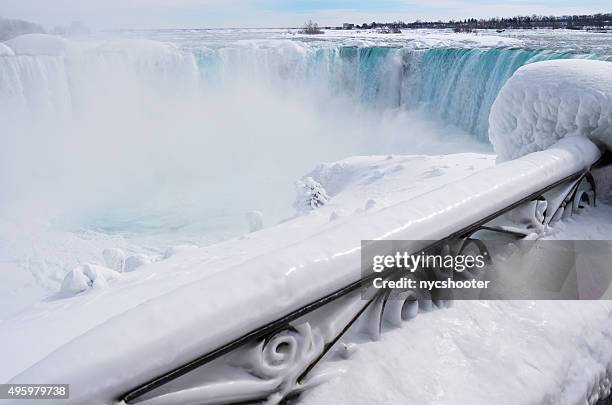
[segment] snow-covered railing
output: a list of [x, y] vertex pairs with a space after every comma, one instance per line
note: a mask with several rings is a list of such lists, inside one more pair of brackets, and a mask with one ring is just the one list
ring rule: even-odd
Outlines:
[[[201, 346], [201, 354], [122, 395], [120, 399], [129, 404], [193, 404], [277, 403], [294, 396], [325, 378], [325, 372], [310, 373], [325, 358], [334, 355], [345, 356], [350, 354], [351, 346], [343, 344], [342, 337], [351, 329], [367, 332], [374, 340], [381, 334], [383, 320], [396, 325], [433, 306], [443, 307], [448, 304], [444, 297], [417, 299], [410, 294], [390, 299], [388, 291], [382, 290], [365, 300], [360, 287], [370, 283], [374, 275], [362, 277], [360, 271], [360, 247], [338, 250], [319, 259], [326, 243], [346, 231], [341, 229], [284, 249], [271, 256], [260, 258], [252, 268], [279, 269], [268, 271], [266, 281], [273, 284], [259, 293], [259, 308], [251, 307], [254, 301], [238, 298], [226, 316], [241, 318], [242, 323], [257, 325], [244, 333], [231, 329], [232, 321], [210, 328], [225, 331], [215, 345]], [[415, 252], [453, 245], [457, 255], [472, 242], [479, 250], [487, 247], [473, 236], [480, 231], [501, 232], [523, 237], [537, 227], [547, 225], [569, 214], [584, 204], [595, 204], [595, 182], [590, 170], [600, 157], [598, 148], [586, 139], [573, 139], [561, 142], [547, 151], [539, 152], [482, 171], [465, 179], [375, 214], [360, 224], [351, 224], [349, 231], [364, 230], [364, 237], [377, 240], [394, 239], [410, 239]], [[523, 228], [504, 227], [506, 216], [528, 220]], [[296, 263], [304, 252], [313, 255], [306, 265], [286, 267], [292, 260]], [[201, 314], [201, 325], [209, 325], [212, 318]], [[389, 271], [374, 276], [392, 277]], [[254, 274], [243, 268], [243, 275]], [[369, 226], [377, 224], [374, 233]]]

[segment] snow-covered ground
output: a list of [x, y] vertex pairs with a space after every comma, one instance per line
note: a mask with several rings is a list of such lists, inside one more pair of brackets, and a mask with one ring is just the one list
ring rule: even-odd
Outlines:
[[612, 201], [609, 196], [601, 200], [598, 207], [589, 207], [585, 208], [585, 212], [581, 215], [568, 218], [554, 227], [548, 230], [545, 237], [548, 239], [563, 240], [612, 240]]
[[519, 39], [500, 36], [493, 32], [479, 33], [455, 33], [450, 30], [405, 30], [399, 34], [390, 34], [380, 33], [375, 30], [324, 30], [324, 34], [320, 37], [316, 36], [299, 34], [294, 31], [288, 36], [335, 42], [340, 42], [345, 45], [408, 46], [420, 49], [424, 49], [432, 47], [494, 47], [523, 45], [523, 41]]
[[422, 314], [398, 328], [383, 333], [379, 341], [359, 343], [351, 358], [335, 365], [345, 370], [344, 374], [305, 393], [300, 403], [305, 405], [328, 404], [437, 404], [441, 405], [478, 404], [592, 404], [609, 395], [612, 381], [612, 303], [608, 301], [536, 301], [458, 301], [450, 308]]
[[[401, 34], [389, 34], [381, 33], [376, 30], [330, 30], [324, 29], [322, 35], [307, 35], [299, 34], [297, 29], [211, 29], [209, 30], [167, 30], [151, 31], [147, 33], [149, 37], [165, 41], [185, 43], [195, 47], [203, 43], [212, 46], [223, 46], [232, 41], [255, 42], [259, 40], [300, 40], [317, 45], [376, 46], [393, 46], [426, 49], [430, 47], [475, 47], [518, 46], [533, 49], [554, 49], [561, 52], [584, 53], [593, 53], [607, 57], [611, 56], [610, 41], [612, 34], [595, 34], [583, 31], [542, 29], [538, 30], [507, 30], [501, 34], [493, 30], [479, 30], [474, 33], [455, 33], [451, 30], [431, 30], [425, 29], [403, 30]], [[120, 33], [127, 37], [142, 36], [142, 31]]]

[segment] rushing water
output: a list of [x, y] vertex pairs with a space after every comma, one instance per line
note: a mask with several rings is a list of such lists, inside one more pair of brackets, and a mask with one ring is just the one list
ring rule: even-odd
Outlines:
[[[244, 233], [244, 211], [254, 209], [262, 211], [268, 225], [292, 214], [293, 182], [319, 162], [360, 154], [405, 153], [445, 153], [470, 150], [488, 150], [487, 130], [489, 110], [501, 86], [522, 65], [543, 60], [573, 57], [611, 59], [610, 34], [513, 32], [498, 36], [419, 31], [396, 36], [367, 33], [331, 33], [311, 38], [276, 30], [173, 30], [167, 31], [125, 32], [74, 40], [40, 37], [7, 42], [17, 55], [0, 47], [0, 119], [2, 123], [0, 168], [0, 266], [25, 267], [38, 277], [57, 280], [76, 262], [97, 257], [100, 246], [127, 245], [131, 241], [154, 248], [187, 241], [206, 243]], [[61, 234], [62, 255], [51, 239]]]

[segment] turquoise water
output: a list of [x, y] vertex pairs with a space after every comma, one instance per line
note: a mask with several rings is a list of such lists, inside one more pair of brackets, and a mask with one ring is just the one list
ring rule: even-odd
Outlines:
[[546, 60], [572, 58], [592, 58], [612, 61], [612, 34], [606, 34], [561, 30], [508, 30], [504, 33], [482, 30], [475, 34], [457, 34], [444, 30], [405, 30], [401, 35], [377, 35], [369, 31], [336, 32], [328, 30], [324, 35], [313, 37], [295, 35], [291, 30], [165, 30], [133, 33], [125, 32], [126, 36], [138, 35], [174, 43], [201, 56], [204, 48], [206, 57], [198, 58], [203, 75], [214, 81], [254, 69], [254, 80], [264, 79], [270, 82], [284, 81], [294, 85], [318, 90], [321, 97], [344, 96], [373, 109], [399, 108], [404, 109], [424, 108], [429, 110], [435, 118], [469, 132], [477, 139], [487, 143], [488, 114], [494, 99], [505, 82], [518, 68], [526, 64]]
[[483, 141], [487, 141], [488, 119], [490, 109], [500, 89], [518, 68], [529, 63], [547, 60], [572, 58], [580, 55], [541, 50], [505, 49], [480, 50], [476, 49], [442, 49], [425, 50], [419, 64], [416, 92], [405, 96], [410, 99], [416, 94], [417, 100], [425, 104], [445, 121], [458, 126], [473, 134]]
[[575, 58], [596, 58], [596, 55], [553, 51], [545, 49], [494, 48], [486, 49], [438, 47], [426, 50], [391, 47], [376, 47], [338, 46], [340, 47], [304, 48], [293, 54], [279, 51], [277, 47], [254, 49], [249, 47], [223, 48], [196, 53], [201, 75], [210, 83], [230, 80], [231, 76], [248, 74], [255, 80], [265, 80], [272, 84], [284, 83], [318, 90], [321, 97], [344, 96], [372, 109], [398, 108], [403, 109], [426, 108], [439, 119], [469, 132], [480, 141], [487, 142], [488, 117], [493, 101], [503, 85], [517, 69], [526, 64], [545, 60]]

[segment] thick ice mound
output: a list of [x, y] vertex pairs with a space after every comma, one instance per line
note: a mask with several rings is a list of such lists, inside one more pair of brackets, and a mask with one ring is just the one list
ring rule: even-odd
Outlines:
[[489, 118], [489, 137], [498, 155], [498, 161], [510, 160], [532, 152], [547, 148], [562, 138], [569, 136], [585, 136], [612, 149], [612, 63], [603, 61], [585, 60], [555, 60], [535, 63], [520, 68], [506, 83], [495, 100]]
[[72, 54], [78, 51], [77, 46], [65, 39], [57, 36], [45, 34], [26, 34], [17, 37], [5, 42], [6, 45], [13, 50], [16, 55], [39, 55], [64, 56]]
[[3, 43], [0, 43], [0, 56], [13, 55], [14, 55], [14, 52], [8, 46]]

